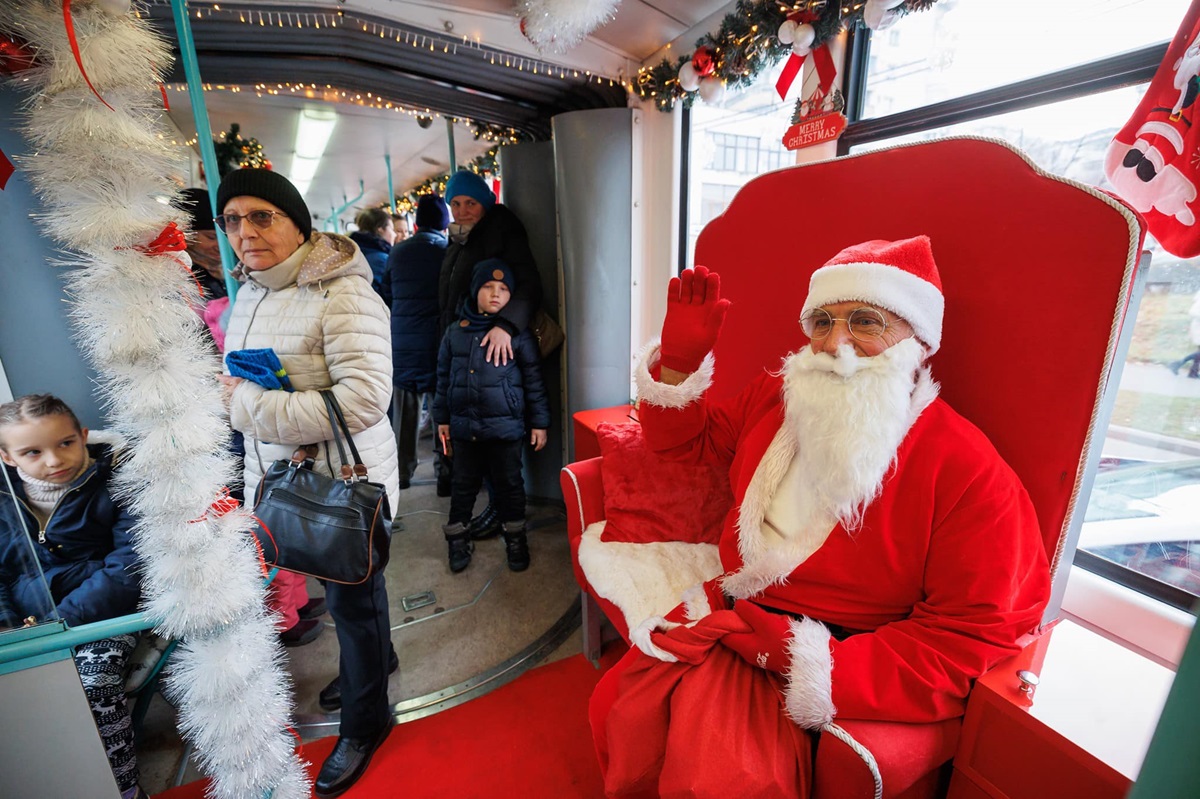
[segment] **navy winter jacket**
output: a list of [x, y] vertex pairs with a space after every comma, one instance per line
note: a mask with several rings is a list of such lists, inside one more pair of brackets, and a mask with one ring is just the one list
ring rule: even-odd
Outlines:
[[[16, 493], [15, 502], [6, 484], [0, 482], [0, 608], [21, 617], [45, 614], [45, 585], [49, 588], [60, 617], [72, 627], [135, 612], [141, 592], [131, 534], [135, 518], [111, 497], [108, 486], [113, 469], [113, 453], [107, 445], [89, 445], [89, 452], [95, 461], [75, 482], [53, 511], [42, 531], [15, 468], [6, 466]], [[27, 555], [30, 548], [37, 554], [45, 580], [30, 570]], [[19, 517], [23, 517], [32, 540], [26, 539]]]
[[433, 392], [436, 387], [437, 356], [442, 329], [439, 325], [439, 303], [438, 294], [439, 274], [447, 246], [447, 238], [437, 231], [419, 230], [415, 235], [392, 248], [385, 273], [383, 297], [391, 309], [391, 328], [393, 355], [394, 386], [412, 392]]
[[349, 234], [349, 238], [357, 244], [372, 269], [372, 286], [378, 293], [382, 294], [384, 277], [389, 255], [392, 245], [376, 235], [362, 231], [355, 231]]
[[434, 423], [450, 425], [450, 439], [471, 440], [520, 440], [529, 429], [548, 429], [550, 422], [549, 404], [539, 365], [540, 357], [533, 334], [526, 330], [512, 340], [514, 356], [505, 366], [485, 362], [486, 348], [479, 346], [486, 331], [469, 331], [455, 325], [448, 330], [442, 341], [438, 359], [438, 379], [433, 411]]

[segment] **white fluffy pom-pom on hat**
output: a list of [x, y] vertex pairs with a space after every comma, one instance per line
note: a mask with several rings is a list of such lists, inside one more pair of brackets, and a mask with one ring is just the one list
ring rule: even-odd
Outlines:
[[933, 256], [929, 236], [921, 236], [895, 241], [873, 240], [854, 245], [842, 250], [813, 273], [802, 314], [821, 306], [849, 301], [860, 301], [883, 308], [901, 317], [910, 324], [916, 335], [928, 348], [930, 356], [939, 349], [943, 323], [944, 299], [940, 277]]

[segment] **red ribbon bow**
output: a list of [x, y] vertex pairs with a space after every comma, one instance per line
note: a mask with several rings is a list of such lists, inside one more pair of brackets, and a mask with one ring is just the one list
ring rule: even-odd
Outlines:
[[205, 513], [198, 517], [189, 521], [189, 523], [198, 523], [203, 521], [208, 518], [218, 518], [238, 509], [241, 506], [239, 501], [231, 496], [228, 487], [223, 486], [219, 491], [217, 496]]
[[[818, 93], [822, 96], [828, 93], [837, 74], [835, 65], [827, 47], [823, 44], [817, 46], [812, 50], [811, 55], [819, 77]], [[781, 99], [785, 99], [788, 91], [804, 63], [806, 57], [792, 53], [789, 58], [776, 84], [776, 88]]]
[[156, 255], [186, 250], [187, 245], [184, 235], [175, 222], [169, 222], [154, 240], [145, 245], [138, 245], [134, 249], [150, 254]]

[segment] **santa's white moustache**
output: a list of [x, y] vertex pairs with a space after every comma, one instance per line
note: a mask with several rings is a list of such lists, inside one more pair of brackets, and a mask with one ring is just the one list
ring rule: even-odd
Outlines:
[[804, 482], [815, 507], [831, 511], [847, 530], [855, 530], [861, 523], [863, 509], [878, 495], [903, 438], [919, 414], [937, 394], [924, 366], [925, 348], [913, 338], [903, 340], [873, 357], [858, 357], [850, 345], [842, 345], [834, 355], [805, 348], [787, 357], [781, 371], [787, 421], [793, 426], [799, 446], [797, 457], [803, 461]]

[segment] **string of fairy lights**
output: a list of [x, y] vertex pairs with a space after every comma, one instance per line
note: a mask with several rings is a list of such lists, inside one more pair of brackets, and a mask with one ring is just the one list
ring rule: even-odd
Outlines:
[[[347, 104], [370, 109], [389, 111], [418, 119], [440, 120], [447, 119], [457, 124], [471, 128], [476, 138], [499, 144], [507, 144], [530, 140], [529, 135], [514, 128], [467, 118], [444, 115], [429, 108], [423, 109], [406, 105], [369, 91], [360, 91], [340, 88], [331, 84], [280, 82], [276, 83], [261, 83], [250, 85], [204, 83], [201, 88], [206, 92], [252, 93], [261, 98], [267, 96], [289, 96], [331, 103]], [[166, 84], [170, 91], [180, 93], [188, 91], [185, 83]]]
[[[453, 57], [462, 52], [475, 54], [490, 65], [533, 74], [611, 86], [620, 86], [631, 92], [634, 85], [624, 79], [508, 52], [487, 46], [480, 38], [472, 39], [467, 36], [455, 37], [424, 31], [413, 30], [339, 9], [326, 11], [265, 10], [219, 3], [208, 5], [189, 4], [189, 16], [194, 20], [218, 19], [258, 27], [292, 28], [316, 31], [339, 29], [355, 30], [404, 46], [423, 49]], [[147, 6], [170, 7], [170, 0], [145, 0]]]

